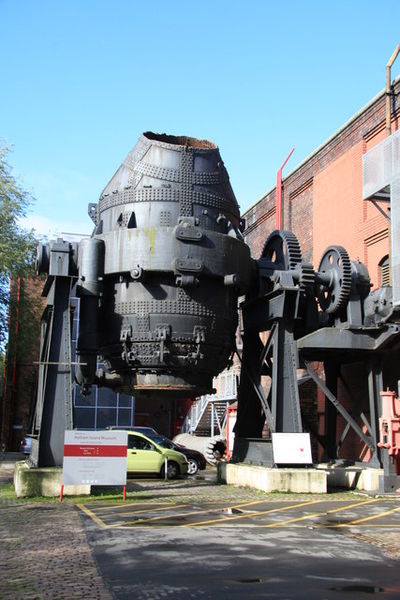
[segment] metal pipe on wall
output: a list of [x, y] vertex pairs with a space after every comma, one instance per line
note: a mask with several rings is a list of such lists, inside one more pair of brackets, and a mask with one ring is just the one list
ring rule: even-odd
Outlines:
[[386, 66], [386, 112], [386, 136], [391, 135], [391, 98], [392, 94], [391, 89], [391, 68], [400, 51], [400, 44], [398, 44], [392, 55], [389, 60]]
[[288, 161], [293, 152], [295, 148], [293, 147], [280, 167], [277, 173], [276, 196], [276, 229], [281, 230], [283, 227], [283, 222], [282, 215], [283, 211], [282, 202], [282, 171], [284, 167]]

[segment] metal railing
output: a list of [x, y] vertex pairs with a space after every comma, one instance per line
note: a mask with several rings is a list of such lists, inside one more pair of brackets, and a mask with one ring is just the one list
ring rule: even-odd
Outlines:
[[206, 418], [210, 420], [209, 426], [211, 437], [217, 434], [223, 434], [226, 423], [226, 410], [230, 403], [236, 400], [237, 390], [237, 383], [239, 372], [239, 368], [233, 368], [224, 371], [215, 378], [213, 383], [216, 390], [216, 394], [210, 394], [199, 397], [193, 404], [181, 427], [181, 433], [187, 433], [194, 434], [201, 423], [206, 421]]

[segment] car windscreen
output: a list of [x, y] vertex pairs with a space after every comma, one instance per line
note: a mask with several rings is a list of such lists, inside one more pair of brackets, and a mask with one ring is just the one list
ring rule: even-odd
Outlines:
[[170, 449], [174, 449], [174, 444], [169, 439], [164, 437], [165, 436], [156, 435], [158, 436], [152, 436], [152, 438], [150, 438], [160, 446], [164, 448]]

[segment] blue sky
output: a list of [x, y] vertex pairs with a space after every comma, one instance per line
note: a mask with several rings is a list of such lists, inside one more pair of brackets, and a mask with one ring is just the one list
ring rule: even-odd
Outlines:
[[[102, 189], [144, 130], [211, 139], [219, 146], [242, 212], [256, 202], [275, 182], [277, 170], [293, 145], [296, 149], [284, 172], [288, 173], [385, 86], [385, 65], [400, 40], [400, 0], [295, 1], [243, 0], [162, 1], [114, 0], [0, 0], [0, 53], [1, 59], [0, 140], [14, 149], [8, 159], [26, 189], [31, 190], [35, 199], [28, 224], [50, 237], [55, 232], [91, 232], [91, 222], [87, 216], [87, 202], [96, 202]], [[393, 78], [400, 74], [400, 56], [392, 69]]]

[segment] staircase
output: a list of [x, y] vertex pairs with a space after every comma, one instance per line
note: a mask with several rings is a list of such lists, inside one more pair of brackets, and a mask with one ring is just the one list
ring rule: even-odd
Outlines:
[[205, 436], [224, 435], [226, 420], [226, 410], [229, 405], [236, 401], [237, 383], [239, 372], [239, 367], [234, 367], [224, 371], [214, 379], [213, 385], [217, 389], [216, 394], [202, 396], [195, 401], [190, 410], [181, 428], [181, 432], [199, 436]]
[[218, 400], [213, 396], [208, 396], [202, 397], [203, 402], [199, 408], [203, 407], [203, 411], [199, 411], [197, 421], [195, 419], [194, 423], [196, 427], [193, 433], [199, 436], [213, 436], [218, 434], [222, 434], [225, 424], [226, 409], [229, 403], [223, 400]]

